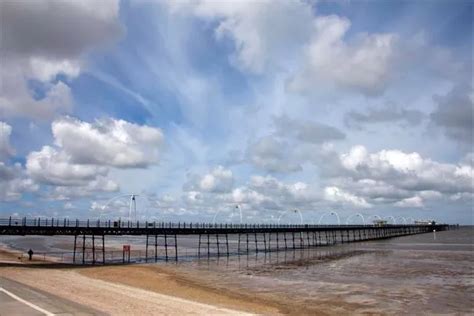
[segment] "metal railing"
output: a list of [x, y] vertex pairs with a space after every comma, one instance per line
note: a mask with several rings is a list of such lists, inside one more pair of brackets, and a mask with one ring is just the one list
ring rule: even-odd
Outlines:
[[[16, 218], [10, 217], [0, 219], [0, 226], [29, 227], [61, 227], [100, 228], [148, 228], [191, 229], [195, 228], [228, 229], [240, 228], [244, 229], [287, 228], [309, 228], [332, 227], [348, 228], [355, 227], [371, 227], [378, 226], [373, 224], [358, 225], [340, 224], [342, 225], [288, 224], [246, 224], [220, 223], [184, 222], [150, 222], [111, 220], [85, 220], [62, 218]], [[420, 226], [412, 224], [385, 224], [384, 227], [397, 226]]]

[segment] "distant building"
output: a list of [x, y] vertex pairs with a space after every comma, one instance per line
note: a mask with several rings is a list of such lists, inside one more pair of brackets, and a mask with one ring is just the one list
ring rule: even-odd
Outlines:
[[383, 226], [387, 225], [388, 221], [386, 220], [374, 220], [373, 222], [374, 226]]
[[437, 223], [433, 220], [416, 220], [415, 223], [415, 225], [434, 225]]

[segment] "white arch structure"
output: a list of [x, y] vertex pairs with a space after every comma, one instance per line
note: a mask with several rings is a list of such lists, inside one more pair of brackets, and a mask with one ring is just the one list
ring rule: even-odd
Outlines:
[[134, 213], [135, 219], [137, 214], [136, 211], [136, 197], [140, 195], [134, 194], [124, 194], [122, 195], [121, 195], [110, 198], [101, 208], [103, 212], [107, 206], [112, 202], [116, 200], [124, 197], [128, 197], [130, 198], [129, 211], [129, 217], [128, 215], [129, 221], [131, 221], [132, 211], [132, 204], [133, 206]]
[[395, 217], [391, 216], [388, 216], [385, 218], [390, 219], [391, 219], [393, 224], [396, 224], [396, 220]]
[[303, 218], [302, 213], [297, 209], [295, 209], [291, 211], [286, 211], [280, 215], [277, 221], [278, 224], [280, 224], [280, 222], [281, 218], [289, 212], [291, 212], [298, 213], [300, 218], [300, 223], [302, 226], [303, 222]]
[[327, 215], [335, 215], [337, 219], [338, 223], [339, 226], [340, 224], [340, 218], [337, 212], [333, 211], [329, 212], [327, 212], [323, 214], [320, 218], [318, 222], [318, 226], [320, 224], [323, 218]]
[[380, 215], [375, 214], [370, 216], [369, 215], [369, 220], [371, 218], [375, 218], [375, 217], [380, 220], [383, 220], [382, 217], [378, 216]]
[[361, 213], [355, 213], [357, 214], [353, 214], [348, 217], [347, 216], [346, 222], [347, 226], [349, 224], [349, 220], [354, 216], [358, 216], [362, 219], [364, 226], [365, 224], [365, 219]]
[[[414, 224], [415, 220], [413, 217], [407, 217], [406, 220], [407, 220], [408, 223], [413, 224]], [[409, 220], [411, 220], [411, 223], [409, 222], [408, 221]]]
[[[235, 207], [235, 209], [238, 209], [239, 211], [240, 220], [240, 224], [244, 223], [243, 222], [242, 210], [240, 205], [238, 203]], [[213, 218], [213, 224], [216, 224], [216, 219], [218, 214], [220, 214], [220, 210], [218, 210], [215, 214]], [[232, 213], [233, 215], [233, 212]]]
[[407, 219], [405, 217], [401, 216], [397, 218], [403, 220], [403, 222], [406, 226], [407, 222]]

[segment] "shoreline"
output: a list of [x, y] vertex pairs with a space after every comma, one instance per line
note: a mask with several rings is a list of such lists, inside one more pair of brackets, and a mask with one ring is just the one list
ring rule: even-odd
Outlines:
[[[277, 302], [272, 302], [267, 299], [259, 298], [252, 294], [247, 294], [202, 284], [198, 278], [193, 278], [178, 271], [175, 266], [143, 264], [95, 266], [81, 266], [57, 263], [53, 261], [35, 261], [19, 260], [20, 252], [0, 247], [0, 277], [12, 280], [54, 295], [77, 302], [82, 302], [89, 306], [106, 313], [119, 314], [123, 313], [128, 315], [139, 314], [154, 307], [168, 315], [179, 314], [200, 314], [204, 313], [237, 315], [248, 314], [273, 315], [290, 314], [299, 314], [302, 310], [292, 312]], [[99, 300], [103, 288], [126, 293], [120, 302], [112, 304], [105, 304], [103, 299]], [[157, 302], [142, 302], [140, 306], [133, 310], [126, 308], [136, 300], [135, 291], [144, 297], [152, 296]], [[84, 293], [80, 294], [84, 283], [88, 285]], [[63, 285], [71, 288], [69, 292], [65, 293]], [[95, 299], [93, 293], [100, 296]], [[79, 285], [75, 289], [76, 281]]]

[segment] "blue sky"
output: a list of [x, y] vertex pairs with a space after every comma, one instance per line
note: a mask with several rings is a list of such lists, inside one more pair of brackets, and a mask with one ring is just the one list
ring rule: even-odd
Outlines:
[[[2, 41], [0, 49], [2, 56], [0, 105], [0, 216], [129, 217], [129, 194], [137, 194], [137, 220], [211, 221], [218, 210], [221, 221], [236, 222], [236, 204], [241, 208], [246, 222], [271, 222], [286, 213], [285, 222], [300, 221], [290, 210], [299, 209], [307, 222], [316, 222], [324, 214], [335, 210], [343, 220], [358, 212], [369, 218], [394, 216], [400, 222], [423, 218], [453, 223], [473, 223], [473, 183], [472, 2], [468, 1], [178, 1], [108, 1], [94, 2], [42, 1], [34, 3], [8, 1], [0, 3]], [[324, 216], [325, 222], [335, 222], [335, 216]]]

